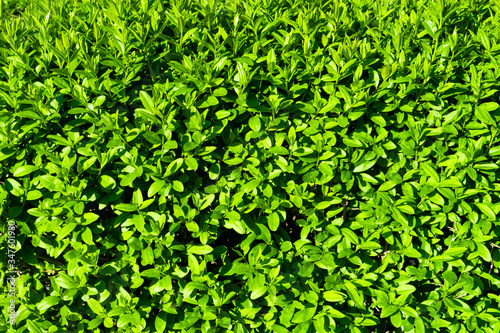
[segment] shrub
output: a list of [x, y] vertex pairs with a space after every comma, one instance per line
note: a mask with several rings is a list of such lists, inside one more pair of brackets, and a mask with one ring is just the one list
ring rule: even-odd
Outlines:
[[2, 1], [0, 32], [0, 215], [2, 284], [6, 291], [17, 274], [15, 294], [2, 293], [2, 331], [10, 328], [8, 306], [15, 299], [17, 332], [405, 332], [499, 332], [500, 228], [499, 136], [500, 16], [498, 1], [373, 1], [182, 0], [170, 1], [38, 0], [27, 2]]

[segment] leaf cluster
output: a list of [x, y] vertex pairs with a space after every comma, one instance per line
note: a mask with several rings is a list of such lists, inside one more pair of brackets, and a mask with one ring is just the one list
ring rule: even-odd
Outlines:
[[[8, 259], [16, 259], [21, 279], [17, 279], [17, 331], [22, 332], [418, 332], [499, 332], [500, 206], [499, 156], [500, 8], [498, 1], [278, 0], [64, 0], [0, 1], [0, 277], [5, 289]], [[15, 221], [16, 256], [8, 254], [8, 221]], [[3, 311], [0, 328], [9, 329], [7, 311]], [[0, 302], [5, 309], [11, 302], [4, 292]]]

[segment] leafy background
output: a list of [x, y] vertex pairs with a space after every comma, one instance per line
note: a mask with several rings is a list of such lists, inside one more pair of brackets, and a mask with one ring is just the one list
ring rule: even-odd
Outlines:
[[[500, 7], [498, 1], [335, 1], [217, 0], [137, 1], [105, 0], [8, 1], [0, 5], [0, 214], [2, 286], [7, 291], [7, 221], [15, 221], [19, 268], [17, 331], [50, 332], [200, 332], [500, 332], [499, 288], [500, 251], [499, 146]], [[9, 330], [6, 309], [0, 319], [1, 330]], [[6, 291], [0, 298], [4, 310], [9, 302]]]

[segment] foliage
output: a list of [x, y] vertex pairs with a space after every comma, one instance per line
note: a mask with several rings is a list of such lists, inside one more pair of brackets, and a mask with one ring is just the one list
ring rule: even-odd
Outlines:
[[[499, 332], [500, 237], [499, 164], [500, 7], [498, 1], [412, 1], [180, 0], [36, 0], [25, 2], [3, 1], [0, 26], [0, 212], [2, 285], [5, 289], [7, 221], [15, 221], [19, 268], [17, 332], [411, 332]], [[8, 327], [6, 314], [0, 318], [2, 330]], [[9, 303], [6, 294], [1, 295], [2, 308]]]

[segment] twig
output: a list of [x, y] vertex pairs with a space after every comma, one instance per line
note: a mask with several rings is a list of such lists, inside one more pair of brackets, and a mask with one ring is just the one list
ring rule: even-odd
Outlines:
[[342, 214], [342, 218], [344, 221], [345, 223], [345, 218], [348, 207], [349, 201], [348, 202], [349, 198], [348, 196], [346, 199], [346, 200], [343, 205], [344, 205], [344, 208]]
[[56, 265], [63, 266], [64, 266], [64, 264], [60, 262], [55, 259], [41, 255], [39, 255], [37, 254], [36, 256], [38, 259], [46, 261]]

